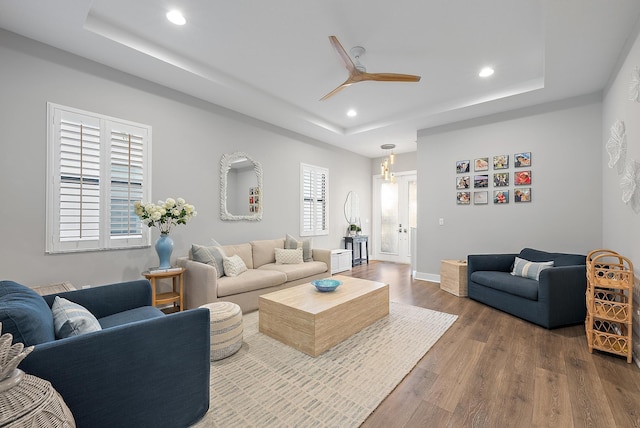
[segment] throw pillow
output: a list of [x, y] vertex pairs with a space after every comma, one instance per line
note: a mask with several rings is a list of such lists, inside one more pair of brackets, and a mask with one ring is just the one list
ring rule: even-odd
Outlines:
[[34, 290], [12, 281], [0, 281], [0, 319], [2, 333], [11, 333], [13, 337], [13, 343], [23, 343], [25, 347], [53, 341], [55, 340], [52, 312], [49, 306], [43, 297], [37, 294]]
[[303, 251], [303, 258], [304, 262], [313, 261], [312, 254], [312, 247], [311, 249], [312, 242], [312, 238], [307, 238], [300, 240], [298, 240], [290, 234], [286, 234], [285, 243], [285, 249], [294, 249], [302, 247]]
[[538, 280], [541, 271], [549, 268], [554, 266], [554, 261], [544, 262], [533, 262], [517, 257], [515, 259], [513, 270], [511, 274], [515, 276], [519, 276], [531, 279]]
[[192, 260], [210, 265], [216, 267], [217, 277], [220, 278], [224, 273], [224, 269], [223, 260], [226, 255], [222, 247], [214, 240], [212, 240], [212, 246], [208, 246], [210, 247], [194, 244], [192, 246]]
[[234, 255], [230, 257], [224, 257], [223, 263], [224, 267], [224, 272], [226, 276], [233, 277], [237, 276], [246, 271], [247, 271], [247, 267], [241, 257], [237, 255]]
[[53, 314], [54, 328], [56, 337], [60, 339], [85, 334], [90, 332], [99, 331], [102, 329], [98, 321], [93, 314], [81, 305], [60, 297], [56, 295], [51, 310]]
[[303, 248], [291, 249], [285, 249], [275, 248], [275, 254], [276, 264], [300, 264], [304, 262], [303, 255]]

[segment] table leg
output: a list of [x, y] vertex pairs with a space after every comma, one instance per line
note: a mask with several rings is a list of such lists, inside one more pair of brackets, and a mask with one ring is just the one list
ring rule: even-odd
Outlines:
[[152, 296], [152, 306], [156, 307], [156, 278], [152, 277], [150, 280]]

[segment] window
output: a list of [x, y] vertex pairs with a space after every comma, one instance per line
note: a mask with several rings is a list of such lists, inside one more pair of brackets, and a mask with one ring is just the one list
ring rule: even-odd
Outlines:
[[48, 171], [47, 196], [47, 236], [46, 251], [50, 253], [128, 248], [150, 245], [150, 236], [148, 228], [143, 226], [133, 210], [134, 201], [149, 200], [150, 190], [149, 165], [151, 137], [151, 127], [49, 103], [47, 107], [48, 121], [47, 146]]
[[329, 234], [328, 213], [328, 169], [305, 164], [301, 164], [301, 225], [300, 236], [323, 235]]

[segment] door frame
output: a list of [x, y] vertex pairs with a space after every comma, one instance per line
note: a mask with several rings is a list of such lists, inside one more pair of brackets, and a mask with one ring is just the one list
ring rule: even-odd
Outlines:
[[[403, 263], [410, 263], [412, 254], [411, 253], [411, 244], [408, 245], [408, 260], [401, 260], [399, 256], [387, 255], [388, 254], [382, 255], [380, 251], [380, 213], [379, 209], [380, 203], [380, 190], [378, 184], [384, 177], [381, 175], [374, 175], [372, 178], [372, 220], [371, 235], [369, 241], [371, 246], [370, 250], [372, 259]], [[395, 177], [415, 176], [417, 181], [417, 170], [410, 170], [408, 171], [394, 172]], [[407, 224], [407, 231], [411, 230]], [[410, 240], [410, 233], [407, 234]]]

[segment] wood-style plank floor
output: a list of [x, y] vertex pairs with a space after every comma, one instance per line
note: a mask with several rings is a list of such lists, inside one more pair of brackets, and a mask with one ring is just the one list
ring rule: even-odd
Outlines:
[[640, 427], [640, 370], [635, 363], [627, 364], [624, 358], [596, 351], [589, 353], [583, 325], [547, 330], [464, 297], [457, 297], [439, 289], [439, 284], [413, 280], [408, 265], [372, 261], [342, 274], [389, 283], [391, 300], [458, 315], [458, 320], [420, 361], [412, 371], [365, 421], [363, 427], [488, 427], [492, 428], [527, 427], [581, 428], [586, 427]]

